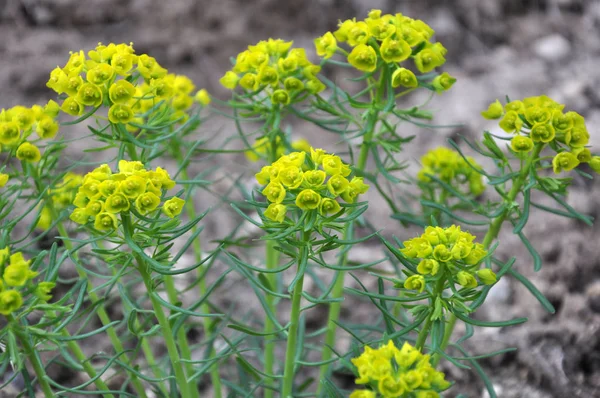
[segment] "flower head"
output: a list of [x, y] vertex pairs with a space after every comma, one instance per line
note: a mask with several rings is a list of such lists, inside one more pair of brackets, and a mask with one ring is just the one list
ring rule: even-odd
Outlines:
[[374, 398], [380, 395], [384, 397], [404, 397], [412, 396], [419, 397], [430, 392], [436, 394], [450, 387], [450, 383], [445, 380], [445, 375], [431, 367], [429, 355], [424, 355], [419, 351], [406, 342], [399, 350], [391, 340], [386, 344], [375, 349], [365, 346], [364, 351], [360, 356], [351, 359], [358, 375], [356, 383], [371, 386], [375, 391], [362, 389], [354, 391], [349, 397], [354, 398]]
[[[142, 162], [121, 160], [118, 166], [118, 172], [114, 172], [105, 164], [88, 173], [85, 177], [71, 177], [65, 185], [65, 189], [69, 189], [68, 197], [76, 207], [70, 215], [70, 219], [79, 224], [86, 224], [92, 217], [94, 221], [94, 228], [101, 231], [116, 229], [118, 225], [117, 215], [135, 210], [141, 215], [145, 215], [159, 209], [163, 191], [174, 187], [175, 183], [164, 169], [158, 167], [154, 170], [147, 170]], [[178, 203], [184, 201], [178, 198], [174, 198], [164, 203], [163, 210], [168, 217], [174, 217], [180, 213], [183, 205]], [[73, 189], [74, 184], [78, 189], [75, 195]]]
[[[326, 88], [315, 76], [320, 70], [319, 66], [311, 63], [307, 58], [303, 49], [292, 48], [292, 42], [270, 39], [250, 46], [236, 57], [235, 66], [225, 73], [219, 82], [227, 89], [234, 90], [239, 86], [244, 90], [259, 98], [269, 98], [272, 106], [284, 107], [304, 98], [304, 93], [315, 94]], [[332, 56], [336, 49], [336, 40], [330, 33], [314, 41], [320, 54]]]
[[440, 147], [435, 149], [431, 150], [421, 157], [422, 168], [417, 177], [422, 188], [430, 188], [431, 179], [428, 175], [435, 176], [444, 182], [455, 187], [465, 186], [468, 193], [477, 196], [484, 192], [485, 186], [482, 181], [482, 176], [475, 170], [482, 168], [473, 158], [469, 157], [465, 159], [462, 155], [455, 151], [444, 147]]
[[[358, 195], [366, 193], [369, 187], [364, 183], [362, 178], [354, 177], [351, 181], [347, 178], [351, 172], [350, 167], [342, 162], [339, 157], [325, 152], [321, 149], [309, 148], [310, 156], [306, 151], [295, 152], [279, 157], [277, 161], [268, 166], [263, 167], [256, 177], [259, 184], [266, 185], [261, 192], [267, 199], [271, 203], [264, 214], [267, 219], [281, 223], [285, 218], [285, 212], [291, 209], [298, 209], [304, 211], [316, 211], [323, 217], [329, 217], [340, 212], [342, 208], [337, 198], [353, 204]], [[306, 143], [302, 143], [303, 148]]]

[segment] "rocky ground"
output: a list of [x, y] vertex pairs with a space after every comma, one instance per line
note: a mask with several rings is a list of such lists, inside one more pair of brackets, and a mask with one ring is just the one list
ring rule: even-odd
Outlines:
[[[90, 49], [100, 42], [134, 42], [137, 51], [150, 53], [172, 72], [189, 75], [199, 87], [205, 87], [217, 97], [227, 98], [218, 81], [230, 59], [249, 44], [269, 37], [289, 39], [312, 50], [312, 38], [334, 28], [338, 20], [364, 15], [371, 8], [381, 8], [386, 12], [400, 12], [425, 20], [437, 31], [436, 36], [448, 49], [449, 62], [444, 68], [459, 79], [451, 91], [434, 99], [430, 107], [436, 111], [436, 122], [463, 126], [433, 131], [420, 130], [411, 147], [414, 158], [458, 133], [473, 137], [495, 127], [478, 116], [489, 102], [506, 95], [517, 98], [544, 93], [586, 116], [592, 146], [600, 146], [600, 90], [600, 2], [593, 0], [427, 0], [398, 2], [391, 0], [307, 0], [303, 1], [245, 0], [196, 1], [130, 0], [4, 0], [0, 12], [0, 108], [45, 101], [53, 95], [45, 86], [50, 69], [63, 64], [70, 50]], [[520, 350], [481, 362], [497, 388], [499, 398], [600, 397], [600, 235], [600, 227], [591, 228], [574, 221], [534, 213], [525, 232], [544, 259], [544, 269], [534, 274], [531, 259], [519, 240], [508, 231], [500, 237], [499, 257], [517, 256], [517, 270], [531, 279], [556, 307], [557, 313], [550, 316], [518, 282], [508, 279], [497, 285], [477, 317], [492, 320], [526, 316], [530, 321], [517, 327], [479, 331], [467, 344], [473, 353], [513, 346]], [[600, 203], [600, 185], [576, 179], [568, 202], [584, 213], [597, 217]], [[447, 366], [449, 378], [458, 382], [447, 396], [463, 393], [470, 397], [487, 397], [475, 374]], [[372, 203], [368, 216], [384, 223], [386, 235], [411, 236], [389, 220], [385, 206], [378, 206], [377, 197], [368, 198]], [[238, 222], [232, 217], [207, 217], [207, 237], [220, 237]], [[369, 308], [357, 307], [356, 311], [344, 311], [343, 316], [351, 322], [369, 321]], [[321, 143], [319, 134], [299, 125], [293, 133]], [[370, 259], [370, 245], [354, 250], [354, 259]], [[310, 316], [316, 328], [322, 325], [324, 312], [314, 310]], [[245, 162], [242, 155], [216, 173], [222, 174]], [[240, 285], [234, 276], [227, 286]], [[245, 300], [242, 291], [232, 302]], [[216, 204], [213, 198], [201, 196], [208, 203]]]

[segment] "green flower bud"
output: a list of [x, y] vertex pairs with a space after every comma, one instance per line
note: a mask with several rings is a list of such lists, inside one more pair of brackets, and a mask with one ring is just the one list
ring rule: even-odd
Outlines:
[[50, 116], [45, 115], [41, 117], [36, 126], [36, 132], [40, 138], [45, 139], [49, 139], [55, 137], [59, 129], [59, 124]]
[[97, 215], [104, 210], [104, 204], [105, 203], [100, 200], [92, 200], [86, 205], [85, 210], [87, 215], [95, 217]]
[[468, 272], [464, 271], [461, 271], [457, 273], [456, 278], [458, 284], [464, 287], [469, 288], [473, 288], [477, 287], [477, 282], [474, 276]]
[[434, 248], [433, 253], [434, 258], [439, 261], [443, 262], [447, 262], [451, 260], [452, 260], [453, 256], [451, 252], [446, 246], [442, 244], [443, 245], [438, 245]]
[[178, 197], [174, 197], [171, 199], [167, 200], [164, 204], [162, 208], [163, 211], [168, 217], [173, 218], [181, 213], [184, 205], [186, 201]]
[[339, 174], [331, 176], [327, 183], [327, 187], [330, 193], [335, 196], [338, 196], [348, 189], [350, 182], [346, 178]]
[[239, 81], [240, 86], [249, 91], [253, 91], [257, 90], [259, 86], [258, 84], [257, 75], [252, 73], [246, 73]]
[[485, 268], [480, 270], [476, 271], [476, 273], [480, 281], [485, 284], [488, 285], [494, 284], [497, 280], [497, 276], [496, 275], [491, 269]]
[[305, 189], [298, 194], [295, 202], [298, 207], [303, 210], [313, 210], [318, 208], [321, 201], [321, 197], [318, 193], [313, 190], [309, 189]]
[[260, 85], [270, 85], [274, 87], [276, 86], [279, 80], [279, 76], [276, 69], [265, 64], [260, 70], [257, 77]]
[[523, 123], [519, 116], [516, 112], [512, 111], [508, 111], [499, 123], [499, 125], [502, 129], [508, 133], [517, 133], [521, 130]]
[[277, 203], [281, 203], [285, 197], [286, 191], [284, 187], [281, 183], [272, 181], [263, 189], [261, 193], [267, 198], [269, 202]]
[[511, 146], [512, 150], [518, 153], [525, 153], [529, 152], [533, 149], [534, 145], [533, 141], [528, 137], [522, 136], [518, 135], [520, 136], [515, 136], [511, 141]]
[[87, 72], [86, 77], [89, 82], [96, 85], [101, 85], [109, 80], [113, 77], [114, 73], [114, 69], [109, 64], [105, 63], [99, 63]]
[[544, 124], [551, 120], [552, 114], [550, 110], [546, 108], [544, 108], [537, 106], [533, 106], [526, 109], [524, 114], [526, 119], [530, 125], [540, 124]]
[[572, 150], [574, 151], [573, 152], [577, 157], [578, 161], [581, 163], [588, 163], [592, 158], [591, 151], [587, 148], [576, 148]]
[[126, 124], [131, 121], [134, 117], [133, 111], [130, 106], [122, 104], [113, 104], [109, 109], [108, 113], [108, 117], [110, 122], [116, 124], [121, 123]]
[[600, 156], [593, 156], [589, 162], [589, 165], [596, 173], [600, 173]]
[[280, 90], [275, 90], [272, 95], [271, 98], [272, 103], [275, 104], [287, 105], [289, 104], [291, 99], [289, 94], [286, 90], [278, 89]]
[[431, 71], [437, 67], [442, 65], [445, 63], [445, 59], [441, 51], [437, 51], [433, 48], [426, 48], [422, 50], [415, 56], [414, 61], [417, 68], [421, 73], [426, 73]]
[[385, 397], [399, 397], [403, 395], [406, 390], [403, 382], [401, 379], [392, 377], [391, 375], [388, 375], [379, 379], [378, 386], [379, 392]]
[[0, 292], [0, 314], [4, 315], [8, 315], [17, 310], [22, 306], [23, 300], [21, 294], [16, 290], [7, 290]]
[[413, 72], [405, 68], [398, 68], [393, 72], [392, 77], [392, 87], [396, 88], [397, 87], [402, 86], [408, 88], [414, 88], [418, 87], [418, 80]]
[[40, 151], [38, 147], [28, 142], [24, 142], [17, 148], [16, 155], [18, 159], [23, 161], [30, 162], [39, 162], [41, 159], [41, 155]]
[[530, 133], [531, 139], [535, 142], [539, 142], [548, 143], [555, 138], [555, 131], [554, 127], [550, 124], [546, 123], [537, 123], [533, 125], [531, 131], [531, 135]]
[[421, 260], [417, 267], [417, 271], [421, 274], [425, 275], [430, 274], [433, 276], [438, 272], [440, 266], [439, 262], [433, 259], [425, 259]]
[[140, 214], [144, 215], [155, 210], [159, 206], [161, 201], [159, 197], [155, 194], [151, 192], [146, 192], [136, 197], [135, 204], [136, 208]]
[[82, 114], [84, 110], [84, 106], [77, 102], [74, 97], [69, 97], [64, 100], [62, 105], [61, 106], [61, 110], [66, 113], [72, 116], [78, 116]]
[[[130, 204], [129, 200], [126, 196], [121, 193], [116, 193], [111, 195], [106, 198], [105, 205], [105, 212], [112, 213], [127, 212], [130, 208]], [[96, 214], [99, 215], [99, 213]]]
[[558, 174], [563, 171], [569, 171], [573, 169], [578, 166], [580, 162], [575, 155], [569, 152], [561, 152], [554, 157], [552, 162], [554, 174]]
[[287, 209], [288, 208], [284, 205], [275, 203], [271, 203], [268, 207], [266, 211], [264, 213], [265, 217], [273, 221], [279, 222], [283, 222], [283, 219], [284, 221]]
[[95, 107], [99, 106], [102, 102], [103, 98], [103, 94], [101, 89], [97, 86], [93, 84], [89, 83], [85, 83], [80, 86], [77, 92], [76, 99], [80, 104], [87, 106], [91, 106]]
[[432, 85], [436, 92], [439, 93], [449, 90], [456, 81], [456, 79], [446, 72], [443, 72], [442, 74], [435, 77], [432, 82]]
[[320, 203], [319, 208], [319, 213], [324, 216], [329, 216], [329, 215], [338, 213], [341, 209], [341, 207], [337, 201], [333, 199], [329, 198], [323, 198]]
[[89, 217], [89, 215], [85, 209], [81, 208], [77, 208], [73, 210], [74, 211], [70, 214], [69, 218], [76, 223], [81, 225], [85, 225], [88, 221]]
[[504, 111], [503, 107], [499, 100], [496, 100], [496, 101], [489, 105], [486, 111], [482, 111], [481, 114], [484, 118], [490, 120], [494, 119], [498, 119], [503, 116]]
[[136, 199], [140, 195], [144, 193], [146, 189], [147, 182], [143, 177], [133, 175], [128, 177], [120, 183], [119, 188], [120, 192], [125, 196], [130, 199]]
[[324, 182], [326, 178], [326, 174], [324, 171], [320, 170], [310, 170], [303, 173], [304, 180], [309, 186], [313, 187], [317, 187], [321, 186]]
[[51, 295], [53, 289], [56, 285], [56, 283], [52, 282], [40, 282], [36, 288], [35, 293], [36, 296], [41, 300], [46, 302], [50, 300], [51, 300], [52, 296], [52, 293]]
[[426, 284], [425, 278], [421, 275], [414, 275], [410, 277], [404, 282], [404, 288], [411, 290], [416, 290], [420, 292], [423, 292], [425, 288]]
[[391, 37], [387, 37], [382, 43], [380, 49], [380, 53], [383, 60], [388, 63], [399, 63], [409, 58], [411, 54], [412, 50], [409, 44], [405, 41], [401, 39], [394, 39]]
[[304, 83], [299, 79], [294, 77], [289, 77], [284, 80], [284, 87], [288, 92], [300, 91], [305, 88], [304, 87]]
[[290, 189], [294, 189], [298, 188], [301, 184], [303, 180], [303, 173], [300, 167], [293, 166], [289, 166], [280, 171], [278, 175], [280, 180], [286, 188]]
[[488, 254], [483, 245], [479, 243], [475, 243], [474, 246], [467, 257], [462, 260], [468, 265], [476, 265], [480, 263], [484, 257]]
[[100, 231], [112, 230], [116, 229], [118, 224], [115, 215], [107, 212], [102, 212], [95, 217], [94, 228]]
[[363, 44], [359, 44], [352, 50], [348, 57], [348, 62], [357, 69], [366, 72], [372, 72], [376, 69], [377, 65], [377, 55], [374, 49], [367, 45]]

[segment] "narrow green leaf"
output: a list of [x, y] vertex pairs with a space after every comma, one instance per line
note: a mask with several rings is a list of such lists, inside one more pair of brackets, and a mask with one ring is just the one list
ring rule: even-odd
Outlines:
[[536, 272], [540, 270], [542, 266], [542, 261], [541, 257], [522, 232], [520, 232], [517, 234], [529, 252], [532, 256], [534, 261], [534, 271]]
[[511, 320], [494, 322], [490, 321], [483, 321], [470, 318], [459, 312], [454, 312], [455, 316], [465, 322], [471, 324], [475, 326], [486, 327], [503, 327], [512, 326], [524, 323], [529, 319], [522, 317], [523, 318], [518, 318]]

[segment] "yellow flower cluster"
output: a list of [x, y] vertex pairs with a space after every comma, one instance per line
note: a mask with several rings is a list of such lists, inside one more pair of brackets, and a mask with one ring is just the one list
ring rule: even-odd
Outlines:
[[26, 140], [34, 131], [40, 139], [49, 139], [54, 138], [57, 134], [59, 129], [59, 125], [56, 119], [59, 112], [59, 107], [57, 103], [51, 100], [43, 107], [36, 104], [30, 108], [22, 106], [17, 106], [7, 109], [0, 110], [0, 151], [16, 149], [15, 154], [19, 160], [30, 162], [38, 162], [41, 158], [41, 154], [39, 148]]
[[478, 286], [477, 277], [482, 284], [492, 284], [496, 282], [496, 274], [488, 268], [477, 270], [480, 263], [488, 253], [482, 244], [473, 242], [475, 238], [471, 233], [461, 231], [460, 226], [453, 225], [447, 228], [435, 227], [431, 226], [427, 227], [422, 235], [404, 242], [404, 248], [400, 250], [405, 257], [412, 259], [421, 259], [417, 267], [418, 274], [409, 277], [404, 284], [405, 288], [421, 292], [425, 289], [427, 281], [423, 275], [429, 275], [434, 276], [440, 272], [449, 272], [453, 280], [460, 285], [467, 288], [474, 288]]
[[[23, 305], [23, 297], [21, 293], [17, 288], [25, 286], [31, 279], [35, 278], [39, 274], [30, 269], [31, 260], [26, 260], [20, 251], [10, 255], [10, 249], [7, 247], [0, 249], [0, 269], [1, 273], [0, 284], [0, 314], [4, 315], [8, 315], [17, 310]], [[47, 301], [51, 299], [51, 292], [55, 285], [53, 282], [39, 282], [36, 287], [35, 292], [36, 296], [43, 301]]]
[[482, 176], [473, 169], [473, 167], [481, 168], [473, 158], [467, 157], [468, 162], [456, 151], [443, 147], [439, 147], [429, 151], [421, 157], [422, 168], [417, 175], [418, 180], [425, 183], [432, 181], [427, 175], [432, 175], [437, 177], [441, 180], [457, 188], [464, 184], [468, 184], [468, 189], [471, 194], [476, 196], [480, 195], [484, 192], [486, 187], [482, 180]]
[[8, 174], [0, 173], [0, 188], [4, 187], [7, 183], [8, 182], [10, 177]]
[[[136, 55], [132, 45], [111, 43], [107, 46], [100, 43], [95, 49], [88, 52], [86, 57], [83, 50], [72, 53], [64, 68], [57, 67], [51, 73], [47, 86], [59, 94], [67, 94], [60, 108], [66, 113], [73, 116], [83, 115], [86, 107], [108, 106], [108, 117], [111, 123], [143, 123], [144, 114], [156, 106], [164, 112], [166, 107], [172, 109], [171, 120], [186, 121], [188, 116], [186, 112], [192, 105], [195, 98], [191, 96], [196, 87], [187, 76], [171, 74], [152, 57], [146, 54]], [[205, 91], [201, 90], [196, 95], [196, 101], [206, 105], [210, 100]], [[129, 130], [135, 130], [135, 126], [129, 126]]]
[[499, 125], [505, 132], [517, 134], [511, 141], [511, 150], [524, 156], [532, 150], [536, 144], [549, 144], [553, 148], [559, 148], [553, 160], [553, 170], [557, 174], [563, 171], [570, 171], [582, 163], [589, 163], [595, 171], [600, 172], [600, 157], [592, 155], [587, 146], [590, 136], [583, 117], [575, 111], [562, 112], [565, 106], [544, 95], [518, 100], [514, 100], [503, 106], [498, 99], [481, 113], [485, 119], [501, 119]]
[[257, 44], [248, 46], [248, 49], [238, 54], [234, 67], [220, 79], [221, 85], [233, 91], [238, 85], [248, 92], [257, 93], [265, 92], [270, 98], [273, 105], [287, 105], [301, 100], [308, 94], [315, 94], [323, 91], [326, 87], [316, 76], [321, 68], [308, 60], [303, 48], [291, 48], [293, 42], [288, 42], [278, 39], [270, 39], [266, 41], [261, 41]]
[[304, 211], [310, 211], [317, 210], [322, 216], [327, 217], [339, 212], [342, 208], [335, 198], [340, 197], [348, 203], [354, 203], [358, 195], [366, 193], [369, 187], [363, 181], [362, 177], [355, 177], [350, 180], [346, 179], [351, 173], [350, 167], [342, 162], [338, 156], [327, 153], [323, 150], [310, 148], [310, 153], [304, 152], [293, 152], [280, 158], [271, 165], [263, 167], [256, 177], [259, 184], [267, 186], [261, 191], [270, 203], [264, 214], [268, 219], [278, 222], [284, 221], [288, 207], [296, 207]]
[[52, 223], [53, 219], [52, 209], [57, 212], [64, 210], [72, 204], [78, 189], [83, 184], [83, 176], [68, 171], [63, 178], [60, 184], [53, 188], [48, 190], [48, 194], [51, 204], [47, 204], [42, 208], [40, 218], [36, 226], [38, 229], [47, 230]]
[[355, 390], [349, 398], [374, 398], [378, 397], [389, 398], [439, 398], [439, 392], [448, 389], [451, 384], [445, 378], [444, 373], [437, 371], [430, 365], [430, 355], [425, 355], [406, 342], [399, 350], [391, 340], [386, 344], [375, 350], [365, 345], [365, 350], [359, 357], [351, 359], [352, 363], [356, 366], [359, 376], [356, 380], [357, 384], [370, 384], [376, 392], [369, 390]]
[[[246, 158], [251, 161], [255, 162], [266, 156], [271, 150], [269, 139], [268, 137], [263, 137], [256, 140], [252, 147], [252, 150], [245, 151]], [[291, 148], [297, 151], [302, 151], [310, 153], [311, 144], [306, 140], [302, 139], [291, 142]], [[286, 148], [279, 136], [275, 138], [276, 144], [276, 159], [278, 159], [285, 154]]]
[[[159, 167], [151, 171], [145, 169], [144, 164], [138, 161], [130, 161], [120, 160], [118, 165], [119, 173], [113, 173], [108, 165], [104, 164], [86, 175], [83, 179], [73, 202], [76, 207], [70, 215], [71, 220], [80, 224], [86, 224], [90, 218], [94, 219], [94, 228], [103, 231], [116, 229], [118, 225], [117, 214], [130, 211], [133, 205], [139, 214], [145, 215], [159, 208], [163, 191], [175, 187], [175, 182], [170, 177], [167, 171]], [[185, 200], [175, 197], [163, 203], [162, 210], [171, 219], [181, 213]]]
[[[394, 15], [389, 14], [383, 15], [381, 10], [374, 9], [370, 11], [367, 18], [362, 21], [357, 21], [353, 19], [340, 22], [339, 27], [334, 33], [328, 32], [324, 35], [314, 40], [318, 55], [329, 58], [338, 50], [338, 42], [347, 43], [352, 49], [347, 56], [348, 62], [357, 69], [366, 72], [372, 72], [377, 70], [380, 60], [393, 66], [392, 87], [403, 86], [409, 88], [417, 87], [419, 83], [414, 73], [400, 64], [408, 59], [412, 58], [417, 69], [422, 73], [429, 72], [445, 63], [446, 48], [439, 42], [435, 43], [431, 41], [434, 31], [431, 27], [421, 20], [412, 19], [399, 13]], [[447, 90], [456, 80], [445, 72], [433, 81], [436, 91]]]

